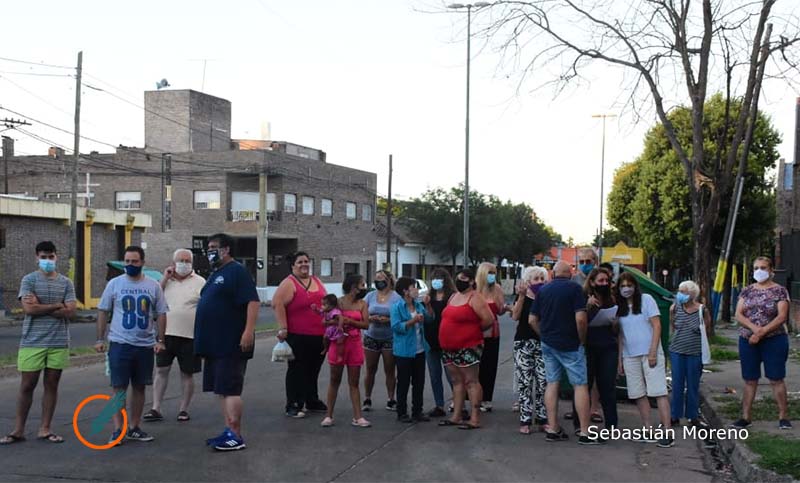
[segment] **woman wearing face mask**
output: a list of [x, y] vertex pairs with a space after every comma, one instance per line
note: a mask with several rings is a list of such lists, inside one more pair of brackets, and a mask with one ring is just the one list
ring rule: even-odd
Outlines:
[[751, 411], [761, 373], [761, 366], [763, 362], [765, 376], [770, 382], [774, 398], [778, 405], [779, 415], [779, 429], [791, 429], [792, 425], [788, 418], [787, 391], [784, 381], [788, 356], [789, 342], [785, 324], [788, 318], [789, 304], [789, 296], [786, 288], [772, 281], [773, 271], [772, 259], [765, 257], [757, 257], [753, 265], [753, 273], [756, 283], [745, 288], [739, 296], [736, 312], [736, 319], [740, 325], [739, 351], [742, 376], [745, 382], [745, 387], [742, 402], [742, 417], [732, 425], [738, 428], [747, 428], [751, 423]]
[[[439, 333], [439, 340], [443, 350], [442, 359], [453, 383], [454, 409], [451, 418], [440, 421], [439, 426], [457, 426], [462, 429], [475, 429], [480, 427], [480, 415], [479, 406], [482, 399], [482, 390], [478, 375], [484, 339], [482, 331], [491, 327], [495, 318], [483, 296], [474, 289], [475, 279], [474, 273], [469, 269], [463, 269], [456, 277], [455, 285], [458, 292], [451, 297], [442, 314], [442, 320]], [[462, 423], [461, 416], [467, 392], [471, 405], [471, 415], [469, 421]]]
[[278, 341], [286, 340], [294, 352], [295, 359], [288, 362], [285, 385], [286, 389], [286, 416], [294, 418], [304, 418], [307, 411], [321, 412], [327, 410], [326, 406], [318, 397], [318, 377], [324, 358], [321, 354], [323, 347], [323, 337], [325, 329], [322, 316], [317, 310], [322, 306], [322, 299], [327, 293], [321, 281], [311, 274], [309, 255], [303, 251], [286, 256], [292, 273], [282, 281], [275, 293], [271, 302], [279, 328], [277, 335]]
[[526, 268], [522, 276], [522, 282], [517, 290], [517, 297], [512, 310], [512, 318], [518, 321], [513, 347], [516, 377], [519, 391], [519, 419], [520, 423], [519, 432], [523, 434], [531, 434], [531, 425], [535, 423], [540, 430], [544, 430], [547, 423], [547, 415], [544, 399], [544, 394], [546, 387], [546, 377], [540, 337], [534, 332], [528, 322], [528, 316], [531, 306], [539, 290], [549, 279], [548, 272], [542, 267], [535, 266]]
[[498, 282], [496, 265], [486, 262], [479, 264], [476, 276], [477, 291], [485, 298], [493, 315], [493, 325], [484, 331], [484, 347], [480, 365], [480, 381], [483, 392], [483, 397], [480, 408], [481, 412], [490, 412], [492, 408], [492, 403], [499, 359], [500, 331], [498, 317], [508, 311], [509, 307], [505, 303], [505, 298], [502, 288]]
[[705, 324], [706, 333], [710, 333], [711, 327], [711, 318], [710, 313], [698, 300], [700, 293], [699, 288], [695, 282], [688, 280], [679, 285], [675, 303], [670, 308], [670, 320], [673, 333], [671, 339], [669, 348], [670, 352], [672, 375], [672, 394], [671, 409], [673, 426], [680, 424], [680, 419], [685, 416], [692, 425], [699, 425], [699, 387], [702, 371], [702, 353], [700, 324]]
[[[596, 319], [601, 309], [616, 309], [616, 302], [611, 290], [611, 274], [604, 269], [595, 268], [589, 272], [584, 287], [584, 292], [587, 297], [587, 315], [589, 322], [587, 333], [586, 353], [588, 380], [591, 393], [597, 392], [600, 405], [603, 411], [604, 419], [597, 413], [593, 412], [591, 418], [593, 423], [605, 422], [605, 428], [618, 427], [618, 418], [616, 404], [616, 379], [619, 358], [617, 334], [620, 330], [616, 319], [606, 320]], [[577, 419], [573, 419], [574, 424], [578, 423]], [[581, 430], [577, 424], [576, 431]]]
[[363, 403], [363, 411], [370, 411], [372, 407], [372, 394], [379, 361], [382, 356], [387, 394], [386, 410], [396, 410], [395, 391], [396, 386], [395, 361], [393, 354], [393, 335], [390, 323], [390, 308], [402, 299], [394, 290], [394, 279], [390, 272], [382, 270], [375, 273], [375, 286], [376, 290], [368, 293], [365, 299], [369, 313], [369, 329], [364, 332], [363, 339], [366, 360], [365, 389], [365, 399]]
[[[634, 276], [627, 272], [619, 276], [615, 297], [618, 302], [618, 315], [620, 327], [619, 347], [620, 359], [618, 363], [618, 369], [626, 378], [629, 399], [635, 400], [639, 411], [643, 426], [649, 429], [651, 424], [649, 397], [656, 398], [659, 416], [664, 429], [671, 429], [670, 411], [666, 381], [665, 358], [660, 342], [661, 336], [660, 312], [655, 301], [651, 295], [642, 293], [638, 282]], [[674, 439], [666, 437], [657, 440], [646, 432], [641, 442], [657, 442], [659, 447], [670, 447], [674, 445]]]
[[[430, 303], [433, 313], [433, 319], [424, 321], [424, 330], [425, 338], [430, 348], [426, 355], [430, 380], [436, 406], [427, 416], [431, 417], [442, 417], [446, 415], [444, 408], [444, 391], [442, 377], [442, 350], [439, 340], [439, 330], [442, 318], [442, 313], [452, 295], [456, 292], [452, 277], [446, 269], [438, 268], [432, 272], [431, 288], [429, 293]], [[445, 370], [445, 374], [452, 389], [449, 375]]]
[[[339, 307], [345, 321], [346, 337], [344, 345], [343, 361], [337, 362], [336, 344], [330, 344], [328, 355], [328, 360], [330, 367], [330, 382], [327, 393], [327, 411], [326, 416], [320, 424], [324, 427], [329, 427], [334, 425], [333, 413], [344, 370], [346, 366], [349, 390], [353, 413], [352, 426], [367, 428], [372, 424], [362, 416], [362, 412], [359, 386], [360, 370], [364, 362], [364, 351], [361, 339], [361, 330], [369, 327], [369, 317], [367, 303], [363, 300], [367, 294], [366, 284], [364, 277], [358, 274], [347, 274], [342, 284], [342, 291], [345, 295], [339, 299]], [[334, 319], [325, 323], [338, 324], [338, 320]]]

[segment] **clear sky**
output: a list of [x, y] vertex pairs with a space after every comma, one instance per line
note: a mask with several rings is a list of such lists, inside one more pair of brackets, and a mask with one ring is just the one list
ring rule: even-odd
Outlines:
[[[448, 12], [436, 1], [380, 0], [309, 0], [163, 1], [141, 0], [136, 2], [31, 0], [3, 5], [3, 57], [57, 65], [75, 65], [78, 49], [84, 52], [85, 84], [109, 90], [142, 106], [144, 90], [154, 90], [156, 81], [166, 77], [173, 88], [202, 90], [233, 102], [233, 137], [259, 138], [263, 121], [271, 122], [271, 138], [323, 149], [332, 163], [378, 172], [379, 194], [387, 193], [388, 155], [394, 154], [394, 195], [407, 199], [431, 187], [450, 187], [464, 180], [466, 13]], [[498, 52], [473, 39], [471, 106], [471, 188], [530, 205], [546, 223], [577, 242], [591, 241], [599, 224], [601, 122], [591, 114], [619, 112], [621, 78], [615, 71], [599, 67], [588, 72], [585, 84], [555, 98], [551, 90], [533, 90], [534, 81], [519, 86], [518, 72], [501, 66]], [[69, 70], [0, 61], [0, 105], [72, 131], [75, 79], [19, 73], [70, 74]], [[112, 144], [143, 146], [143, 110], [86, 86], [83, 90], [82, 134]], [[614, 170], [622, 163], [633, 160], [641, 150], [644, 132], [655, 122], [652, 118], [634, 124], [628, 115], [607, 122], [605, 192], [609, 191]], [[783, 84], [772, 84], [762, 96], [762, 107], [785, 137], [780, 155], [792, 161], [794, 109], [798, 92]], [[17, 154], [44, 154], [48, 146], [17, 133]], [[29, 131], [72, 147], [72, 137], [36, 123]], [[111, 148], [83, 140], [81, 150], [109, 152]]]

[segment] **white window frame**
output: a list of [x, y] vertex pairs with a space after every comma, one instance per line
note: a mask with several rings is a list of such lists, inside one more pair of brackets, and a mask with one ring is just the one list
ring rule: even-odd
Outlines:
[[297, 195], [292, 193], [284, 193], [283, 210], [284, 212], [293, 213], [297, 213]]
[[[321, 198], [320, 212], [321, 216], [326, 217], [333, 217], [333, 200], [325, 198]], [[325, 207], [327, 201], [328, 207], [327, 213]]]
[[302, 196], [302, 215], [315, 215], [315, 198], [310, 196]]
[[371, 222], [373, 221], [372, 216], [372, 205], [365, 204], [363, 205], [362, 206], [362, 221]]
[[116, 210], [124, 210], [128, 211], [137, 210], [141, 210], [141, 191], [117, 191], [115, 194], [115, 206]]
[[333, 266], [332, 264], [333, 260], [329, 258], [323, 258], [320, 262], [320, 277], [332, 277], [332, 270]]
[[355, 220], [357, 217], [357, 204], [354, 202], [346, 202], [346, 218], [350, 220]]
[[[218, 190], [195, 190], [193, 193], [193, 206], [195, 210], [206, 210], [221, 209], [221, 192]], [[216, 201], [214, 201], [214, 193], [216, 196]]]

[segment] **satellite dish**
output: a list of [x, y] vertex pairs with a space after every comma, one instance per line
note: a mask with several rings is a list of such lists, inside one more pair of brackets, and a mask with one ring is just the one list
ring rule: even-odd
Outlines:
[[170, 87], [170, 85], [167, 80], [167, 79], [164, 78], [156, 83], [156, 87], [158, 91], [159, 90], [163, 88]]

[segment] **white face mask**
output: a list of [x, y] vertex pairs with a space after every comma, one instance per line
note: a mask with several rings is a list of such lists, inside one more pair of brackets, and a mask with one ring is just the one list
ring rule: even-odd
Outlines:
[[758, 269], [756, 270], [755, 270], [753, 275], [755, 280], [759, 283], [762, 283], [766, 281], [770, 278], [770, 274], [768, 270]]
[[185, 276], [189, 275], [192, 271], [192, 264], [187, 262], [177, 262], [175, 268], [176, 273], [181, 276]]

